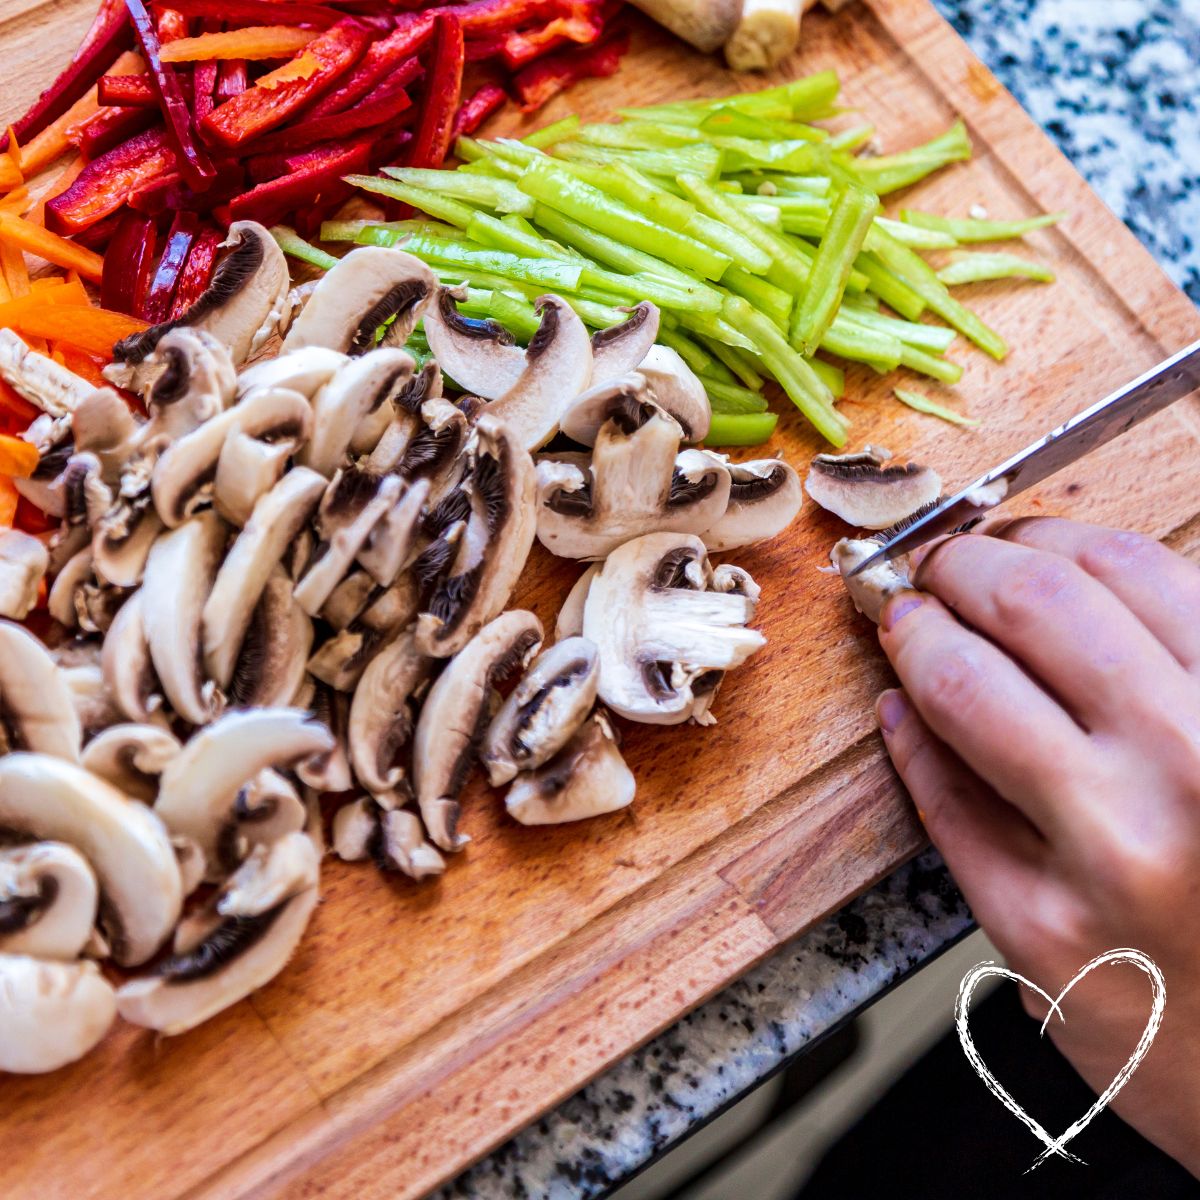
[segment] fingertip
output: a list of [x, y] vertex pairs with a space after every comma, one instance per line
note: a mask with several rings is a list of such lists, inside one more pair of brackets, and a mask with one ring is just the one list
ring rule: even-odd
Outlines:
[[887, 689], [878, 696], [875, 708], [878, 723], [885, 738], [894, 733], [912, 710], [909, 701], [901, 688]]
[[888, 633], [894, 630], [901, 620], [919, 608], [925, 601], [925, 597], [918, 591], [912, 589], [899, 592], [886, 603], [880, 614], [879, 626], [882, 632]]

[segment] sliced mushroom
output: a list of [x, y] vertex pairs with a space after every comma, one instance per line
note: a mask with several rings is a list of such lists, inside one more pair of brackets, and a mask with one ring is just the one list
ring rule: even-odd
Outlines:
[[318, 793], [336, 793], [348, 791], [354, 786], [347, 747], [348, 739], [349, 699], [344, 695], [327, 687], [316, 686], [309, 707], [315, 719], [327, 727], [334, 741], [333, 749], [296, 764], [296, 773], [301, 782]]
[[498, 710], [482, 742], [479, 757], [493, 787], [503, 785], [521, 772], [540, 767], [568, 742], [591, 712], [598, 691], [599, 663], [596, 645], [584, 637], [574, 637], [558, 642], [540, 654]]
[[676, 724], [707, 713], [710, 692], [724, 671], [740, 664], [766, 642], [761, 634], [744, 626], [753, 617], [755, 601], [750, 595], [712, 590], [713, 577], [702, 541], [696, 536], [656, 533], [632, 540], [611, 553], [590, 585], [584, 612], [584, 634], [598, 645], [600, 657], [599, 697], [615, 712], [630, 719], [656, 724]]
[[105, 683], [117, 707], [129, 721], [145, 723], [161, 708], [162, 698], [158, 691], [158, 681], [151, 660], [144, 622], [142, 590], [138, 590], [127, 599], [116, 615], [104, 639], [101, 654], [101, 666]]
[[213, 507], [229, 522], [240, 527], [247, 523], [257, 502], [279, 482], [291, 457], [292, 447], [289, 442], [268, 443], [241, 433], [232, 433], [226, 439], [219, 454], [213, 488]]
[[594, 385], [637, 368], [652, 350], [658, 335], [660, 320], [659, 309], [649, 301], [643, 301], [629, 310], [629, 317], [622, 323], [596, 331], [590, 338], [593, 363], [590, 383]]
[[145, 423], [136, 418], [126, 401], [111, 388], [96, 388], [78, 404], [71, 417], [72, 435], [77, 451], [86, 451], [95, 454], [103, 467], [103, 478], [110, 484], [118, 482], [125, 464], [138, 452]]
[[181, 750], [181, 743], [170, 731], [156, 725], [127, 723], [110, 726], [86, 744], [81, 756], [81, 764], [94, 774], [111, 783], [126, 795], [145, 802], [153, 802], [158, 790], [158, 780], [166, 766]]
[[269, 232], [255, 221], [237, 221], [230, 225], [221, 256], [208, 287], [181, 316], [121, 339], [113, 348], [114, 362], [103, 370], [106, 377], [118, 385], [138, 391], [147, 373], [142, 366], [166, 333], [180, 326], [205, 332], [228, 349], [235, 366], [239, 366], [274, 334], [284, 314], [290, 280], [286, 259]]
[[799, 513], [803, 500], [803, 492], [799, 476], [791, 466], [778, 458], [726, 464], [731, 480], [728, 506], [724, 514], [701, 535], [710, 552], [725, 551], [771, 539], [787, 528]]
[[115, 992], [94, 962], [48, 962], [24, 955], [4, 954], [0, 956], [0, 1071], [21, 1074], [37, 1074], [52, 1071], [77, 1060], [93, 1049], [106, 1034], [116, 1016]]
[[0, 617], [18, 620], [24, 619], [37, 603], [39, 587], [48, 570], [50, 558], [46, 545], [37, 538], [13, 528], [0, 528]]
[[495, 686], [514, 670], [524, 666], [540, 644], [543, 630], [535, 615], [521, 609], [503, 613], [481, 629], [447, 665], [430, 690], [422, 706], [413, 743], [414, 786], [422, 817], [433, 843], [447, 851], [459, 850], [469, 839], [458, 833], [459, 799], [491, 717]]
[[412, 812], [402, 809], [387, 809], [377, 808], [374, 836], [369, 843], [369, 852], [381, 870], [397, 870], [415, 881], [443, 873], [445, 869], [445, 859], [427, 839], [420, 818]]
[[62, 508], [65, 522], [70, 525], [94, 526], [112, 502], [112, 492], [104, 481], [100, 460], [94, 453], [76, 452], [69, 457], [62, 472], [53, 485], [61, 491], [63, 499]]
[[596, 711], [557, 754], [538, 769], [517, 775], [506, 796], [506, 809], [513, 818], [525, 825], [556, 824], [580, 820], [613, 812], [628, 806], [634, 798], [636, 787], [635, 778], [622, 757], [612, 726], [602, 711]]
[[370, 857], [372, 839], [376, 836], [380, 809], [369, 797], [362, 797], [341, 806], [333, 816], [333, 851], [342, 861], [361, 861]]
[[172, 834], [190, 837], [205, 855], [207, 879], [218, 879], [237, 862], [238, 823], [235, 810], [238, 795], [249, 780], [268, 767], [282, 768], [332, 749], [333, 740], [327, 730], [296, 709], [261, 709], [230, 712], [192, 737], [162, 775], [155, 810]]
[[837, 542], [830, 553], [831, 561], [841, 574], [856, 609], [878, 625], [883, 607], [894, 595], [913, 588], [906, 571], [906, 560], [882, 561], [856, 575], [850, 574], [868, 558], [879, 550], [882, 542], [873, 538], [847, 539]]
[[554, 555], [583, 559], [600, 559], [627, 540], [655, 531], [698, 532], [714, 524], [727, 509], [731, 478], [722, 461], [693, 449], [677, 453], [681, 434], [679, 424], [651, 402], [615, 393], [597, 437], [588, 471], [569, 462], [549, 460], [538, 463], [539, 499], [537, 537]]
[[412, 377], [415, 365], [411, 356], [396, 347], [383, 347], [367, 352], [341, 369], [316, 395], [313, 401], [313, 423], [311, 437], [298, 454], [298, 461], [327, 477], [348, 464], [349, 451], [355, 432], [364, 420], [385, 405], [390, 405], [393, 397]]
[[469, 513], [456, 536], [447, 528], [422, 556], [431, 555], [436, 562], [438, 549], [453, 549], [445, 558], [446, 568], [433, 573], [417, 626], [417, 644], [422, 653], [438, 658], [455, 654], [505, 606], [525, 565], [535, 532], [535, 473], [532, 461], [503, 424], [486, 415], [477, 422], [468, 449], [466, 474], [459, 486], [469, 504]]
[[68, 843], [80, 851], [94, 869], [101, 888], [100, 923], [119, 965], [132, 966], [147, 960], [167, 938], [179, 915], [182, 900], [181, 881], [175, 855], [163, 824], [150, 809], [118, 792], [112, 785], [75, 764], [41, 754], [14, 753], [0, 759], [0, 826], [20, 835]]
[[241, 1000], [278, 975], [297, 947], [318, 901], [318, 857], [309, 837], [295, 832], [254, 854], [229, 882], [214, 907], [221, 920], [200, 943], [159, 963], [153, 975], [131, 981], [117, 991], [120, 1015], [129, 1022], [170, 1035], [185, 1032]]
[[102, 515], [96, 525], [91, 545], [93, 565], [97, 575], [114, 586], [125, 588], [137, 587], [142, 580], [150, 550], [163, 526], [148, 494], [144, 493], [131, 501], [120, 499]]
[[378, 330], [389, 322], [382, 344], [402, 346], [417, 321], [421, 319], [437, 287], [436, 276], [422, 261], [400, 250], [380, 247], [361, 247], [351, 251], [321, 277], [303, 309], [292, 324], [282, 345], [285, 353], [307, 346], [324, 346], [358, 357], [375, 346]]
[[311, 409], [308, 401], [297, 392], [278, 388], [254, 391], [239, 403], [209, 420], [193, 432], [172, 443], [164, 450], [154, 466], [151, 491], [159, 514], [167, 527], [175, 528], [211, 498], [222, 449], [227, 438], [239, 434], [276, 444], [286, 444], [292, 451], [307, 436], [311, 425]]
[[93, 569], [93, 554], [90, 546], [87, 546], [72, 557], [57, 575], [47, 595], [47, 609], [53, 618], [68, 629], [74, 629], [79, 623], [76, 602], [77, 593], [87, 584], [96, 584]]
[[229, 687], [247, 629], [267, 581], [301, 528], [307, 524], [326, 487], [326, 480], [318, 473], [302, 466], [289, 471], [255, 506], [252, 515], [227, 552], [203, 606], [202, 623], [204, 666], [210, 678], [222, 689]]
[[82, 732], [63, 673], [39, 639], [18, 624], [0, 620], [0, 753], [15, 750], [28, 750], [75, 762], [79, 760]]
[[[239, 833], [252, 854], [258, 846], [268, 846], [286, 836], [303, 830], [307, 820], [307, 810], [296, 789], [288, 779], [277, 771], [269, 768], [257, 773], [238, 793], [234, 806], [234, 815]], [[243, 856], [242, 848], [238, 846], [238, 858]]]
[[242, 370], [237, 379], [237, 390], [239, 399], [243, 398], [253, 390], [279, 388], [296, 391], [311, 400], [317, 393], [349, 360], [347, 355], [324, 346], [308, 346], [258, 361]]
[[145, 396], [153, 419], [145, 431], [151, 440], [166, 440], [186, 434], [222, 411], [233, 401], [236, 385], [236, 373], [230, 350], [208, 332], [198, 328], [176, 327], [166, 332], [143, 362], [142, 369], [149, 382]]
[[269, 576], [248, 623], [227, 692], [230, 705], [244, 708], [289, 706], [305, 679], [305, 668], [314, 640], [312, 621], [294, 599], [292, 580], [277, 566]]
[[0, 850], [0, 954], [27, 954], [40, 958], [70, 960], [80, 957], [89, 941], [96, 922], [100, 890], [92, 868], [78, 850], [62, 842], [44, 841]]
[[122, 721], [122, 714], [106, 684], [101, 664], [102, 647], [98, 641], [77, 639], [55, 647], [52, 653], [70, 695], [73, 708], [80, 726], [84, 742], [88, 741], [100, 731]]
[[36, 421], [19, 437], [38, 448], [41, 457], [31, 476], [27, 478], [15, 478], [11, 480], [19, 495], [47, 515], [62, 518], [64, 514], [63, 490], [55, 485], [73, 451], [70, 444], [48, 448], [36, 439], [34, 428]]
[[804, 488], [819, 505], [855, 527], [877, 530], [888, 528], [910, 516], [918, 508], [937, 500], [941, 490], [941, 479], [933, 469], [910, 463], [903, 465], [885, 465], [887, 454], [870, 448], [861, 453], [840, 456], [821, 454], [814, 457]]
[[575, 582], [560, 608], [556, 621], [555, 632], [556, 642], [582, 635], [584, 610], [588, 591], [592, 580], [600, 569], [600, 564], [596, 563], [587, 567]]
[[34, 351], [11, 329], [0, 329], [0, 378], [44, 413], [56, 418], [69, 416], [94, 389], [94, 385], [47, 356]]
[[374, 527], [362, 549], [358, 553], [357, 560], [379, 586], [386, 587], [391, 585], [412, 556], [430, 492], [430, 480], [416, 479], [404, 486], [395, 502]]
[[202, 672], [202, 614], [214, 582], [225, 544], [227, 528], [215, 513], [207, 511], [157, 539], [149, 555], [141, 595], [141, 617], [155, 673], [172, 708], [191, 724], [204, 725], [218, 713], [223, 702], [217, 688]]

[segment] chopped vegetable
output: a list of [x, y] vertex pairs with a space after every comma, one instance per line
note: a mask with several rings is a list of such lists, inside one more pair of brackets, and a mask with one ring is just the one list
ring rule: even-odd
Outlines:
[[482, 86], [460, 104], [452, 129], [452, 138], [475, 132], [491, 114], [498, 110], [507, 101], [507, 96], [503, 89], [491, 83]]
[[102, 276], [103, 260], [101, 256], [29, 221], [8, 213], [0, 213], [0, 241], [19, 248], [64, 268], [74, 270], [91, 282], [100, 284]]
[[358, 102], [384, 80], [394, 80], [400, 75], [404, 76], [403, 87], [420, 76], [421, 68], [414, 57], [432, 37], [435, 19], [432, 13], [406, 14], [397, 19], [397, 26], [392, 33], [372, 43], [352, 72], [329, 91], [305, 114], [310, 118], [322, 117], [342, 110]]
[[107, 107], [102, 109], [81, 128], [76, 140], [82, 157], [89, 162], [154, 125], [157, 119], [157, 107]]
[[295, 230], [287, 226], [277, 225], [271, 229], [272, 236], [285, 254], [309, 263], [323, 270], [327, 270], [338, 263], [337, 258], [304, 240]]
[[122, 338], [147, 328], [146, 322], [124, 314], [84, 305], [52, 305], [40, 303], [21, 312], [6, 323], [19, 334], [67, 342], [84, 350], [106, 356], [110, 355], [113, 344]]
[[778, 419], [776, 414], [767, 412], [734, 414], [713, 411], [708, 433], [705, 438], [705, 445], [726, 446], [749, 446], [758, 445], [768, 440], [774, 432]]
[[976, 419], [962, 414], [937, 403], [919, 393], [895, 387], [894, 394], [902, 403], [919, 412], [937, 417], [950, 423], [966, 427], [976, 427], [981, 423]]
[[105, 259], [101, 282], [100, 300], [102, 307], [132, 315], [140, 315], [144, 310], [146, 295], [149, 288], [157, 239], [155, 223], [150, 217], [132, 210], [126, 210], [122, 214]]
[[39, 459], [38, 451], [32, 444], [10, 435], [0, 433], [0, 475], [16, 478], [28, 478], [37, 467]]
[[459, 17], [450, 10], [437, 15], [428, 54], [430, 61], [426, 73], [426, 84], [421, 117], [407, 156], [408, 165], [419, 168], [438, 167], [444, 161], [452, 141], [455, 119], [461, 98], [464, 63], [464, 32]]
[[902, 213], [903, 221], [912, 227], [943, 233], [954, 239], [955, 243], [968, 243], [1015, 239], [1042, 228], [1056, 224], [1068, 214], [1062, 211], [1019, 220], [1005, 221], [984, 220], [971, 218], [948, 218], [905, 208]]
[[522, 111], [531, 113], [541, 107], [552, 98], [583, 78], [611, 76], [618, 69], [620, 59], [629, 47], [628, 34], [622, 34], [610, 40], [590, 47], [562, 51], [535, 62], [521, 70], [514, 78], [513, 83]]
[[143, 309], [137, 314], [153, 324], [166, 320], [170, 313], [173, 299], [180, 275], [186, 262], [198, 223], [195, 215], [187, 212], [179, 212], [175, 216], [167, 236], [161, 258], [146, 297]]
[[145, 74], [116, 75], [106, 74], [97, 82], [98, 103], [102, 106], [117, 106], [157, 108], [158, 102], [150, 76]]
[[971, 155], [971, 143], [964, 123], [960, 120], [954, 123], [949, 130], [922, 146], [893, 155], [851, 160], [853, 171], [862, 182], [881, 196], [915, 183], [949, 163], [969, 159]]
[[957, 256], [937, 273], [938, 279], [948, 287], [983, 281], [1022, 278], [1043, 282], [1053, 282], [1056, 276], [1049, 268], [1004, 253], [988, 253], [984, 254], [965, 254]]
[[192, 305], [206, 289], [214, 271], [219, 247], [222, 240], [222, 234], [213, 228], [205, 228], [200, 231], [194, 239], [185, 265], [179, 277], [170, 314], [171, 318], [178, 317]]
[[14, 526], [20, 496], [15, 487], [9, 478], [0, 475], [0, 528], [10, 528]]
[[205, 17], [231, 23], [254, 25], [279, 24], [304, 25], [320, 29], [328, 28], [342, 19], [342, 14], [333, 8], [297, 0], [171, 0], [171, 8], [186, 16]]
[[318, 35], [313, 31], [285, 25], [271, 25], [200, 34], [194, 37], [183, 37], [162, 47], [161, 60], [166, 63], [177, 63], [221, 59], [242, 59], [251, 60], [288, 58], [303, 48]]

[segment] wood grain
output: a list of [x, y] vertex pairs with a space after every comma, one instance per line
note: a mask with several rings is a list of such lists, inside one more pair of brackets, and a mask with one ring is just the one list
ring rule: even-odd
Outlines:
[[[811, 507], [781, 540], [735, 556], [764, 586], [760, 617], [769, 647], [723, 686], [712, 730], [627, 728], [625, 748], [640, 785], [632, 810], [573, 828], [523, 829], [505, 821], [498, 797], [477, 783], [466, 796], [464, 826], [474, 841], [441, 881], [424, 887], [381, 879], [372, 869], [329, 862], [324, 872], [324, 901], [295, 960], [271, 986], [198, 1032], [167, 1043], [121, 1027], [86, 1061], [48, 1078], [0, 1080], [0, 1194], [77, 1199], [341, 1195], [415, 1197], [465, 1166], [769, 952], [918, 850], [923, 836], [880, 753], [870, 703], [889, 677], [871, 628], [854, 615], [838, 583], [816, 570], [840, 528]], [[540, 114], [537, 124], [577, 110], [601, 119], [617, 105], [725, 93], [832, 66], [842, 72], [846, 97], [876, 121], [883, 144], [900, 149], [933, 135], [962, 113], [978, 153], [900, 198], [898, 203], [960, 215], [980, 201], [996, 216], [1068, 207], [1068, 220], [1029, 239], [1031, 251], [1059, 273], [1056, 286], [975, 285], [968, 298], [1014, 347], [1003, 365], [959, 343], [951, 351], [969, 370], [957, 390], [919, 383], [984, 419], [980, 432], [954, 431], [890, 402], [892, 380], [852, 368], [846, 404], [857, 445], [870, 440], [937, 465], [950, 486], [962, 482], [1200, 333], [1195, 310], [924, 0], [868, 0], [834, 16], [819, 9], [806, 14], [803, 51], [764, 80], [739, 78], [643, 24], [619, 76], [585, 85]], [[1194, 401], [1159, 416], [1123, 441], [1022, 499], [1022, 508], [1120, 524], [1195, 544], [1194, 458], [1198, 416]], [[89, 17], [92, 0], [0, 0], [0, 28], [11, 66], [0, 91], [0, 120], [9, 121], [53, 74]], [[576, 569], [539, 555], [522, 599], [549, 622]], [[800, 465], [820, 446], [795, 412], [784, 412], [776, 445]], [[536, 123], [505, 113], [490, 130], [521, 135]]]

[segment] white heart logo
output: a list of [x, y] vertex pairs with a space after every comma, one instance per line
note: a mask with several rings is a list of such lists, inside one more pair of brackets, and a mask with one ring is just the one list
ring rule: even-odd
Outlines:
[[[1112, 949], [1090, 961], [1066, 984], [1055, 998], [1023, 976], [991, 961], [976, 964], [963, 978], [956, 1001], [955, 1018], [959, 1040], [970, 1063], [991, 1091], [1046, 1147], [1028, 1170], [1032, 1171], [1053, 1154], [1079, 1164], [1082, 1160], [1065, 1150], [1065, 1146], [1076, 1136], [1113, 1100], [1130, 1078], [1152, 1044], [1161, 1023], [1165, 1004], [1165, 982], [1160, 969], [1147, 955], [1135, 949]], [[1093, 1105], [1060, 1136], [1054, 1137], [1019, 1105], [991, 1072], [976, 1049], [968, 1026], [969, 1006], [973, 993], [983, 980], [990, 977], [1005, 978], [1024, 986], [1043, 998], [1051, 1006], [1038, 1033], [1043, 1036], [1052, 1015], [1065, 1022], [1060, 1004], [1071, 989], [1095, 968], [1112, 962], [1126, 962], [1138, 967], [1150, 979], [1153, 991], [1150, 1017], [1134, 1051]]]

